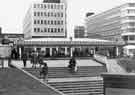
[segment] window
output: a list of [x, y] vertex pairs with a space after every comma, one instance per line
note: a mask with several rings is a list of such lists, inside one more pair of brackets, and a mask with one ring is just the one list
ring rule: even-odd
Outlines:
[[55, 28], [54, 32], [57, 32], [57, 28]]
[[34, 8], [36, 8], [36, 4], [34, 4]]
[[61, 13], [61, 17], [63, 17], [63, 13]]
[[40, 21], [38, 19], [37, 24], [40, 24]]
[[47, 32], [46, 28], [44, 28], [44, 32]]
[[34, 16], [36, 16], [36, 12], [34, 12]]
[[38, 32], [36, 30], [38, 29], [34, 28], [34, 32]]
[[61, 9], [63, 9], [63, 5], [61, 5]]
[[48, 28], [48, 32], [50, 32], [50, 28]]
[[41, 24], [43, 24], [43, 20], [41, 20]]
[[41, 12], [41, 16], [43, 16], [43, 12]]
[[48, 3], [48, 9], [50, 9], [50, 5]]
[[49, 26], [50, 22], [48, 19], [48, 24]]
[[61, 25], [63, 25], [63, 21], [61, 21]]
[[53, 21], [51, 21], [52, 26], [53, 25]]
[[129, 9], [131, 10], [128, 10], [129, 15], [131, 13], [135, 13], [135, 10], [133, 9]]
[[34, 20], [34, 24], [36, 24], [36, 20]]
[[40, 16], [40, 12], [36, 13], [39, 15], [37, 16]]
[[51, 28], [51, 32], [53, 32], [53, 28]]
[[38, 27], [37, 32], [40, 32], [40, 28], [39, 29]]
[[46, 5], [44, 5], [44, 8], [46, 8]]
[[47, 12], [44, 12], [44, 16], [47, 16], [46, 13]]
[[61, 32], [64, 32], [64, 30], [65, 29], [61, 28]]
[[48, 12], [48, 18], [50, 16], [50, 12]]
[[43, 4], [41, 4], [41, 8], [43, 8]]
[[45, 26], [47, 24], [45, 19], [44, 22]]
[[54, 25], [57, 25], [57, 21], [54, 21]]
[[58, 32], [60, 32], [60, 29], [58, 27]]
[[57, 24], [60, 25], [60, 21], [58, 21]]
[[60, 13], [58, 11], [57, 16], [58, 17], [60, 17]]
[[53, 5], [51, 5], [51, 9], [53, 9]]
[[51, 17], [53, 17], [53, 12], [51, 12]]

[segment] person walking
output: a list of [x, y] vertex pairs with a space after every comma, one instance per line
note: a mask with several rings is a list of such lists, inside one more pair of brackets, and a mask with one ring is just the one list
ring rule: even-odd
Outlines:
[[45, 62], [42, 68], [41, 67], [40, 76], [41, 77], [43, 78], [43, 80], [47, 81], [48, 75], [48, 66], [46, 62]]
[[77, 70], [77, 65], [75, 57], [72, 57], [69, 62], [68, 68], [69, 68], [71, 72], [76, 72]]
[[25, 68], [27, 64], [27, 55], [25, 51], [22, 56], [23, 64]]

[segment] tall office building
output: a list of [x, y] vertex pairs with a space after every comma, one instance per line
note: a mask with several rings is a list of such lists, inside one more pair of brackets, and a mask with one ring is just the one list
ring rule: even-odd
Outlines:
[[67, 8], [65, 0], [45, 0], [42, 2], [33, 2], [28, 10], [24, 19], [23, 26], [24, 37], [27, 38], [65, 38], [67, 36], [67, 32], [66, 27], [67, 29], [66, 16], [66, 10]]
[[87, 36], [90, 37], [96, 37], [94, 38], [98, 37], [98, 38], [100, 37], [104, 39], [116, 41], [121, 41], [125, 40], [125, 41], [130, 43], [131, 42], [134, 40], [135, 42], [135, 3], [128, 3], [121, 5], [117, 7], [113, 8], [102, 13], [96, 15], [88, 16], [86, 19], [86, 24]]

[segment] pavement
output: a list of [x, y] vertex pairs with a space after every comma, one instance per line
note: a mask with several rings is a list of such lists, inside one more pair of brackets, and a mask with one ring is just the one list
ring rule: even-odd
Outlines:
[[[69, 63], [69, 60], [45, 60], [46, 64], [47, 62], [48, 67], [67, 67]], [[77, 65], [80, 66], [101, 66], [103, 65], [99, 63], [90, 59], [82, 59], [84, 60], [79, 59], [78, 61], [77, 59]], [[21, 67], [19, 68], [23, 68], [23, 62], [21, 61], [17, 61], [13, 60], [12, 63], [13, 64], [16, 66]], [[32, 66], [33, 65], [29, 62], [31, 61], [27, 61], [27, 68], [31, 68]], [[5, 61], [5, 63], [6, 63], [6, 62]]]

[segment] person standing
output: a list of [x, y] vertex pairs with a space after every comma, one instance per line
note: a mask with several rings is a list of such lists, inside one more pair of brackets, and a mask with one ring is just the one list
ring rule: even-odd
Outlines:
[[23, 63], [24, 67], [26, 67], [27, 61], [27, 55], [25, 51], [22, 56]]

